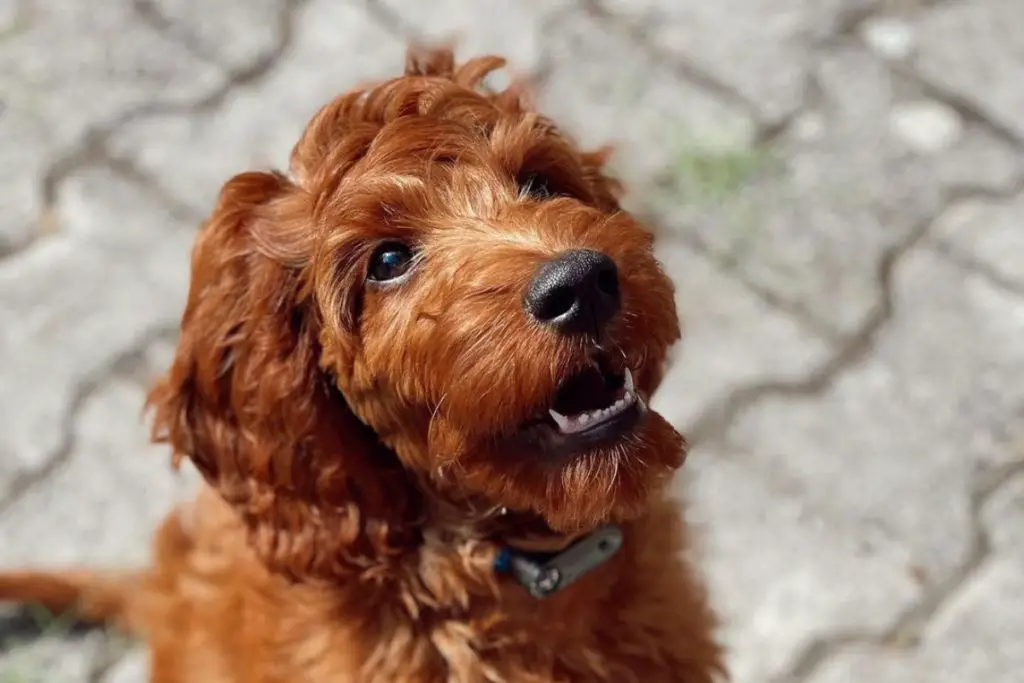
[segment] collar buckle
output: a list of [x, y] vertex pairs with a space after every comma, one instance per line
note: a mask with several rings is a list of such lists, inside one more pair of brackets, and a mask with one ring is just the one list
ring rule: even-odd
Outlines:
[[500, 551], [495, 563], [496, 570], [510, 573], [517, 582], [524, 587], [537, 599], [543, 599], [563, 589], [584, 575], [608, 561], [622, 547], [623, 537], [621, 529], [616, 525], [604, 525], [560, 552], [548, 555], [524, 552], [506, 546]]

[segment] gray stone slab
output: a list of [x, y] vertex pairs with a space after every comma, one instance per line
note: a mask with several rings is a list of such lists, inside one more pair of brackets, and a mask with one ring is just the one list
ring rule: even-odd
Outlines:
[[961, 683], [968, 681], [991, 683], [1017, 683], [1024, 668], [1024, 611], [1015, 597], [1024, 594], [1024, 562], [1020, 558], [994, 557], [983, 565], [936, 616], [924, 634], [920, 645], [905, 651], [898, 648], [861, 647], [840, 653], [815, 676], [810, 679], [810, 683], [846, 683], [850, 681], [870, 681], [874, 683]]
[[[1019, 303], [978, 276], [959, 270], [929, 250], [921, 249], [908, 255], [895, 272], [893, 298], [895, 314], [867, 357], [837, 375], [824, 392], [765, 398], [737, 418], [722, 447], [729, 457], [713, 452], [702, 458], [707, 469], [742, 466], [757, 472], [766, 485], [791, 497], [824, 526], [826, 537], [858, 545], [859, 561], [880, 569], [860, 573], [853, 560], [840, 580], [826, 572], [820, 581], [803, 580], [803, 565], [825, 561], [831, 552], [808, 540], [801, 552], [786, 550], [794, 567], [760, 570], [778, 551], [778, 533], [770, 525], [758, 541], [752, 524], [758, 514], [775, 514], [766, 503], [700, 485], [695, 488], [699, 500], [711, 500], [707, 517], [711, 547], [736, 534], [747, 539], [710, 570], [723, 605], [742, 635], [739, 662], [757, 652], [769, 652], [773, 660], [757, 659], [744, 670], [753, 672], [799, 653], [816, 638], [846, 633], [880, 633], [901, 613], [967, 564], [974, 527], [970, 509], [970, 493], [979, 476], [1020, 458], [1010, 427], [1017, 422], [1024, 383], [1024, 322]], [[789, 603], [765, 606], [763, 584], [793, 580], [794, 601], [827, 606], [796, 619]], [[730, 507], [740, 508], [734, 521], [726, 515]], [[836, 560], [836, 567], [845, 567], [848, 560]]]
[[213, 3], [202, 0], [135, 0], [136, 13], [142, 21], [164, 35], [188, 48], [190, 52], [208, 62], [215, 63], [232, 72], [243, 71], [262, 60], [275, 51], [281, 39], [281, 28], [288, 20], [288, 16], [300, 3], [293, 0], [219, 0]]
[[111, 119], [127, 109], [153, 100], [186, 101], [217, 85], [224, 77], [223, 71], [204, 63], [180, 44], [143, 23], [132, 9], [132, 3], [118, 0], [93, 7], [54, 0], [24, 3], [6, 32], [0, 50], [0, 84], [8, 110], [26, 110], [49, 125], [51, 136], [72, 138], [90, 125]]
[[912, 602], [920, 589], [900, 561], [903, 550], [852, 520], [823, 514], [798, 490], [782, 487], [762, 476], [749, 462], [759, 454], [756, 446], [738, 447], [720, 444], [697, 446], [677, 484], [689, 501], [689, 518], [700, 538], [696, 555], [710, 580], [711, 597], [723, 622], [723, 638], [734, 683], [764, 683], [787, 670], [795, 656], [814, 638], [838, 631], [886, 628], [895, 613]]
[[115, 376], [99, 385], [84, 401], [74, 417], [72, 445], [63, 463], [52, 475], [25, 492], [0, 517], [0, 547], [4, 548], [0, 563], [3, 569], [23, 567], [55, 567], [79, 565], [113, 568], [139, 566], [149, 559], [151, 534], [175, 503], [193, 495], [197, 482], [193, 471], [173, 472], [167, 447], [151, 445], [141, 415], [145, 392], [138, 382]]
[[916, 27], [918, 47], [913, 66], [922, 76], [943, 90], [966, 101], [1015, 135], [1018, 140], [1024, 140], [1024, 122], [1020, 114], [1024, 107], [1024, 90], [1020, 85], [1021, 74], [1024, 70], [1024, 33], [1020, 30], [1022, 23], [1020, 3], [1016, 0], [972, 0], [968, 2], [944, 2], [922, 15]]
[[910, 141], [901, 132], [909, 125], [921, 125], [921, 105], [927, 99], [913, 84], [893, 76], [883, 62], [857, 48], [839, 48], [818, 65], [821, 105], [808, 110], [775, 147], [750, 155], [722, 155], [695, 147], [647, 200], [665, 226], [686, 235], [721, 260], [732, 263], [744, 278], [807, 312], [815, 320], [840, 335], [855, 333], [878, 302], [877, 271], [884, 254], [903, 242], [938, 212], [947, 193], [974, 188], [1007, 193], [1020, 180], [1022, 157], [1015, 150], [970, 121], [960, 121], [961, 132], [925, 131]]
[[63, 227], [58, 234], [0, 263], [0, 406], [0, 487], [5, 490], [12, 477], [42, 468], [66, 443], [67, 416], [88, 386], [109, 371], [118, 361], [140, 350], [143, 343], [154, 335], [176, 328], [187, 289], [193, 231], [173, 218], [163, 206], [149, 199], [143, 190], [109, 173], [94, 171], [77, 176], [63, 185], [56, 206]]
[[37, 2], [24, 2], [7, 11], [0, 42], [0, 140], [0, 203], [5, 207], [0, 222], [0, 253], [18, 248], [54, 227], [46, 214], [43, 180], [56, 160], [82, 144], [85, 132], [107, 125], [134, 108], [161, 102], [180, 103], [196, 98], [223, 83], [224, 71], [199, 59], [182, 46], [142, 23], [131, 9], [131, 3], [121, 0], [94, 5], [45, 0]]
[[658, 242], [657, 253], [666, 271], [676, 284], [676, 305], [682, 320], [684, 337], [673, 353], [674, 359], [652, 406], [684, 432], [710, 407], [720, 405], [739, 387], [772, 381], [790, 380], [804, 376], [808, 368], [820, 364], [833, 350], [829, 344], [802, 327], [789, 316], [772, 308], [734, 278], [706, 258], [666, 235]]
[[589, 16], [565, 15], [552, 27], [547, 48], [552, 70], [537, 94], [542, 110], [586, 146], [617, 145], [614, 167], [630, 184], [638, 185], [677, 163], [678, 158], [695, 139], [724, 150], [747, 150], [755, 133], [755, 123], [742, 110], [725, 102], [707, 90], [681, 79], [668, 67], [652, 63], [648, 55], [622, 32], [610, 29], [608, 25]]
[[[124, 128], [111, 143], [117, 154], [131, 158], [171, 194], [204, 215], [209, 210], [222, 184], [235, 173], [258, 168], [287, 168], [290, 152], [310, 118], [334, 97], [362, 82], [398, 75], [404, 66], [405, 41], [381, 25], [356, 4], [322, 0], [313, 0], [296, 10], [293, 46], [258, 82], [233, 90], [220, 106], [209, 111], [149, 117]], [[182, 154], [182, 150], [203, 150], [203, 153]]]
[[908, 563], [920, 567], [931, 581], [948, 574], [963, 561], [968, 541], [968, 492], [979, 473], [1015, 460], [1011, 431], [1024, 397], [1024, 349], [1019, 342], [1024, 332], [1020, 303], [979, 277], [958, 269], [924, 249], [908, 256], [896, 275], [894, 298], [895, 317], [880, 334], [872, 355], [840, 375], [824, 395], [765, 400], [737, 422], [729, 439], [757, 446], [756, 463], [775, 481], [799, 491], [801, 496], [835, 515], [857, 519], [903, 545]]
[[960, 203], [936, 224], [935, 239], [945, 247], [992, 272], [996, 279], [1024, 288], [1024, 193], [1014, 197], [1002, 200], [992, 199], [978, 199]]
[[525, 75], [536, 74], [542, 65], [544, 49], [548, 40], [553, 16], [560, 13], [572, 4], [569, 0], [522, 0], [512, 3], [501, 0], [442, 0], [428, 3], [405, 0], [379, 0], [379, 5], [387, 10], [404, 35], [429, 43], [453, 41], [460, 55], [497, 54], [507, 57], [517, 72]]
[[849, 13], [869, 5], [868, 0], [794, 0], [781, 4], [774, 0], [719, 0], [715, 2], [681, 2], [677, 0], [599, 0], [599, 4], [616, 16], [624, 18], [640, 26], [646, 39], [681, 62], [733, 88], [747, 100], [764, 124], [775, 124], [802, 106], [807, 81], [817, 61], [817, 44]]

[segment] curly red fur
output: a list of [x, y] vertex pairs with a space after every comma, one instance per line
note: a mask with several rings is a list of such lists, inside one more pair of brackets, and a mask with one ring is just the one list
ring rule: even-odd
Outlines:
[[[485, 56], [457, 65], [450, 50], [411, 51], [404, 76], [343, 94], [317, 113], [294, 149], [289, 174], [250, 171], [228, 180], [194, 247], [191, 287], [173, 367], [151, 393], [155, 438], [195, 464], [208, 484], [194, 505], [172, 514], [158, 533], [153, 567], [121, 583], [87, 574], [0, 576], [0, 598], [37, 599], [56, 607], [77, 598], [90, 619], [118, 618], [147, 639], [153, 650], [153, 681], [168, 683], [331, 681], [493, 683], [576, 681], [707, 683], [722, 671], [713, 618], [699, 581], [683, 557], [687, 535], [678, 506], [666, 499], [664, 486], [685, 457], [684, 440], [655, 412], [624, 439], [567, 457], [538, 457], [520, 427], [543, 411], [564, 378], [591, 365], [594, 347], [633, 371], [638, 392], [648, 398], [661, 380], [667, 349], [680, 337], [671, 284], [653, 257], [651, 234], [618, 206], [618, 184], [602, 171], [608, 151], [585, 153], [528, 104], [521, 85], [490, 93], [480, 83], [505, 61]], [[617, 263], [623, 308], [599, 342], [554, 333], [522, 313], [523, 290], [541, 263], [572, 247], [607, 253]], [[499, 544], [555, 549], [607, 521], [622, 524], [626, 545], [613, 559], [559, 594], [539, 602], [492, 568]], [[416, 245], [415, 275], [398, 288], [366, 285], [372, 252], [385, 239]], [[539, 178], [555, 197], [530, 196], [528, 187]]]

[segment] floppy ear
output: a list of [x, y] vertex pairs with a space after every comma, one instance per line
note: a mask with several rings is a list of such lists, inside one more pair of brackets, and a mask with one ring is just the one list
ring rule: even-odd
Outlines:
[[393, 556], [412, 529], [406, 522], [415, 512], [415, 492], [399, 462], [352, 413], [329, 375], [320, 368], [319, 319], [307, 280], [314, 242], [309, 195], [277, 173], [245, 173], [232, 178], [223, 188], [213, 213], [199, 233], [192, 256], [191, 285], [173, 368], [151, 391], [148, 403], [154, 411], [153, 439], [171, 444], [176, 464], [187, 456], [222, 497], [236, 509], [248, 527], [252, 546], [268, 566], [289, 576], [332, 576], [359, 568], [367, 570]]

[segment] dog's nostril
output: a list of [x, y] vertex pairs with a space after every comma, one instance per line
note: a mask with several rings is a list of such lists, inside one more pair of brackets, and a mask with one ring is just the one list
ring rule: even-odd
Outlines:
[[616, 270], [613, 264], [611, 268], [604, 268], [598, 273], [597, 280], [597, 287], [605, 294], [612, 297], [618, 298], [619, 294], [619, 284]]
[[602, 329], [618, 310], [620, 302], [620, 287], [615, 263], [606, 255], [596, 250], [568, 250], [540, 268], [530, 285], [524, 301], [524, 306], [528, 313], [537, 320], [565, 333], [588, 333], [599, 336]]
[[577, 302], [576, 294], [571, 287], [565, 286], [554, 288], [548, 295], [544, 297], [540, 305], [537, 317], [542, 320], [552, 320], [571, 311]]

